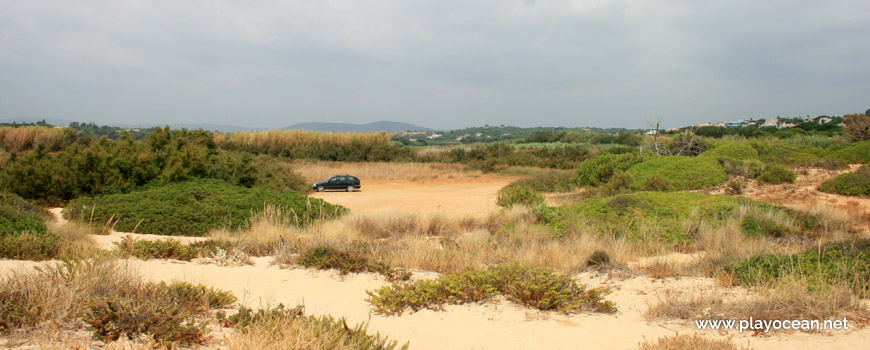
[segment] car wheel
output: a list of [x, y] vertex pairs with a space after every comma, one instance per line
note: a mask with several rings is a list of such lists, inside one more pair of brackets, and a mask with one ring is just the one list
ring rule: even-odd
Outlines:
[[353, 192], [355, 188], [353, 187], [355, 186], [348, 186], [347, 188], [347, 192]]
[[317, 189], [318, 192], [323, 192], [325, 191], [325, 187], [323, 186], [318, 186]]

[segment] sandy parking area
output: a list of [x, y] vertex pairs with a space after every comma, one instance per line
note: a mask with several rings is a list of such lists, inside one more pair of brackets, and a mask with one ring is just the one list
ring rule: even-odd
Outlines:
[[519, 177], [510, 175], [486, 174], [471, 176], [455, 176], [418, 180], [371, 180], [361, 179], [362, 190], [351, 193], [340, 191], [314, 192], [309, 196], [323, 199], [331, 203], [343, 205], [355, 212], [365, 212], [381, 210], [385, 208], [395, 208], [411, 212], [428, 212], [437, 210], [461, 214], [478, 213], [482, 214], [496, 208], [495, 199], [499, 190]]

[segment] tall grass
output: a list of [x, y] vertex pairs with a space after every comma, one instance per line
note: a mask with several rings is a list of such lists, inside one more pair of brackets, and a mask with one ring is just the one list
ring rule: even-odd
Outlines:
[[18, 127], [0, 126], [0, 149], [4, 149], [11, 152], [18, 152], [31, 150], [41, 145], [46, 149], [52, 151], [57, 151], [69, 145], [76, 140], [77, 134], [73, 129], [65, 127], [61, 128], [52, 128], [40, 126], [24, 126]]
[[269, 130], [267, 131], [220, 133], [211, 134], [213, 142], [223, 149], [241, 151], [256, 154], [267, 154], [296, 159], [314, 159], [340, 161], [390, 161], [410, 158], [413, 154], [410, 150], [397, 147], [390, 144], [390, 136], [384, 132], [376, 133], [350, 133], [321, 132], [298, 130]]

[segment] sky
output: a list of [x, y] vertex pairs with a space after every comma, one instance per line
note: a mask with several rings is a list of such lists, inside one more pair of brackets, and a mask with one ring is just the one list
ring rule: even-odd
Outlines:
[[200, 123], [274, 128], [310, 121], [361, 123], [390, 119], [440, 130], [489, 125], [643, 128], [658, 118], [665, 127], [750, 118], [839, 115], [870, 109], [870, 1], [753, 1], [449, 0], [323, 0], [313, 1], [131, 0], [81, 1], [0, 0], [0, 118], [52, 118], [112, 124]]

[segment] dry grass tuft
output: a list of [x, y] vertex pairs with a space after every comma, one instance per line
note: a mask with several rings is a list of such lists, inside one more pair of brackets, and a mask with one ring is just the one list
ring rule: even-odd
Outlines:
[[747, 346], [741, 346], [734, 344], [731, 339], [713, 339], [702, 337], [696, 334], [690, 335], [677, 335], [661, 337], [655, 342], [645, 342], [638, 345], [638, 350], [684, 350], [688, 349], [693, 350], [750, 350], [751, 348]]

